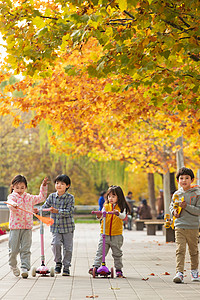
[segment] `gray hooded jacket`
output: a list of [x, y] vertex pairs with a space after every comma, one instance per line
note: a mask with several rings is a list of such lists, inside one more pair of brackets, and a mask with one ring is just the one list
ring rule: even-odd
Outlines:
[[[184, 191], [182, 187], [176, 191], [173, 195], [173, 198], [176, 193], [179, 197], [179, 201], [181, 202], [181, 198], [184, 197], [184, 199], [187, 203], [187, 204], [186, 208], [181, 211], [180, 217], [175, 219], [175, 228], [194, 229], [198, 229], [199, 227], [200, 206], [200, 186], [195, 186], [188, 189], [190, 190]], [[174, 202], [172, 201], [169, 208], [171, 213], [173, 214], [174, 210], [173, 206]]]

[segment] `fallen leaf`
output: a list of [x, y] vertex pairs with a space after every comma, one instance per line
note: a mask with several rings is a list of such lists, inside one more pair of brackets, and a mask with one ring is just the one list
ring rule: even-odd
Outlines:
[[92, 295], [90, 296], [86, 296], [86, 298], [94, 298], [92, 299], [97, 298], [99, 297], [96, 295]]
[[109, 289], [116, 290], [120, 290], [120, 288], [118, 287], [112, 287]]
[[146, 281], [150, 278], [146, 277], [148, 278], [142, 278], [142, 280]]
[[155, 275], [154, 273], [152, 273], [148, 275], [152, 276], [156, 276]]
[[170, 275], [170, 273], [166, 272], [164, 273], [161, 274], [163, 275]]

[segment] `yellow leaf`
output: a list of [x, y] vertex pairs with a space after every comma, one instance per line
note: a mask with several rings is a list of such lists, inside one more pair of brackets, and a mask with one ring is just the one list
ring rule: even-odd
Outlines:
[[127, 0], [118, 0], [118, 4], [121, 11], [123, 11], [127, 9]]

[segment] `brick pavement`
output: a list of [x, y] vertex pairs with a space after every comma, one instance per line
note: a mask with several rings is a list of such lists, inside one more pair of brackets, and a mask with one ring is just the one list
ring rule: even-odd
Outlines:
[[[129, 299], [134, 300], [138, 299], [143, 300], [157, 300], [182, 299], [195, 300], [200, 299], [200, 282], [191, 282], [190, 275], [190, 266], [188, 254], [186, 256], [184, 284], [176, 284], [172, 282], [175, 271], [175, 243], [165, 243], [165, 238], [160, 230], [156, 236], [147, 236], [146, 231], [124, 230], [123, 260], [124, 266], [123, 270], [126, 278], [93, 278], [88, 274], [88, 270], [92, 265], [98, 243], [99, 233], [99, 224], [76, 224], [74, 243], [74, 250], [70, 277], [64, 277], [59, 274], [54, 277], [42, 277], [37, 275], [33, 278], [30, 274], [28, 279], [14, 277], [8, 266], [8, 254], [7, 241], [5, 240], [0, 243], [0, 299], [5, 300], [11, 299], [16, 300], [83, 300], [87, 299], [108, 300], [125, 300]], [[40, 267], [40, 237], [39, 230], [33, 230], [32, 260], [32, 266]], [[54, 266], [53, 258], [50, 246], [51, 236], [49, 232], [49, 228], [45, 226], [45, 251], [46, 263], [49, 268]], [[109, 268], [113, 266], [113, 261], [112, 257], [109, 253], [106, 259], [106, 263]], [[4, 235], [0, 239], [6, 239]]]

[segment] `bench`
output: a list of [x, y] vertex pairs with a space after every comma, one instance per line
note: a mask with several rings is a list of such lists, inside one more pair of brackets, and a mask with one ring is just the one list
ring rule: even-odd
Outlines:
[[145, 221], [148, 221], [145, 219], [135, 219], [134, 222], [136, 226], [136, 230], [138, 231], [142, 231], [143, 230]]
[[147, 229], [147, 235], [156, 235], [156, 230], [158, 225], [164, 225], [165, 223], [165, 221], [163, 220], [147, 220], [149, 221], [145, 221], [144, 223]]

